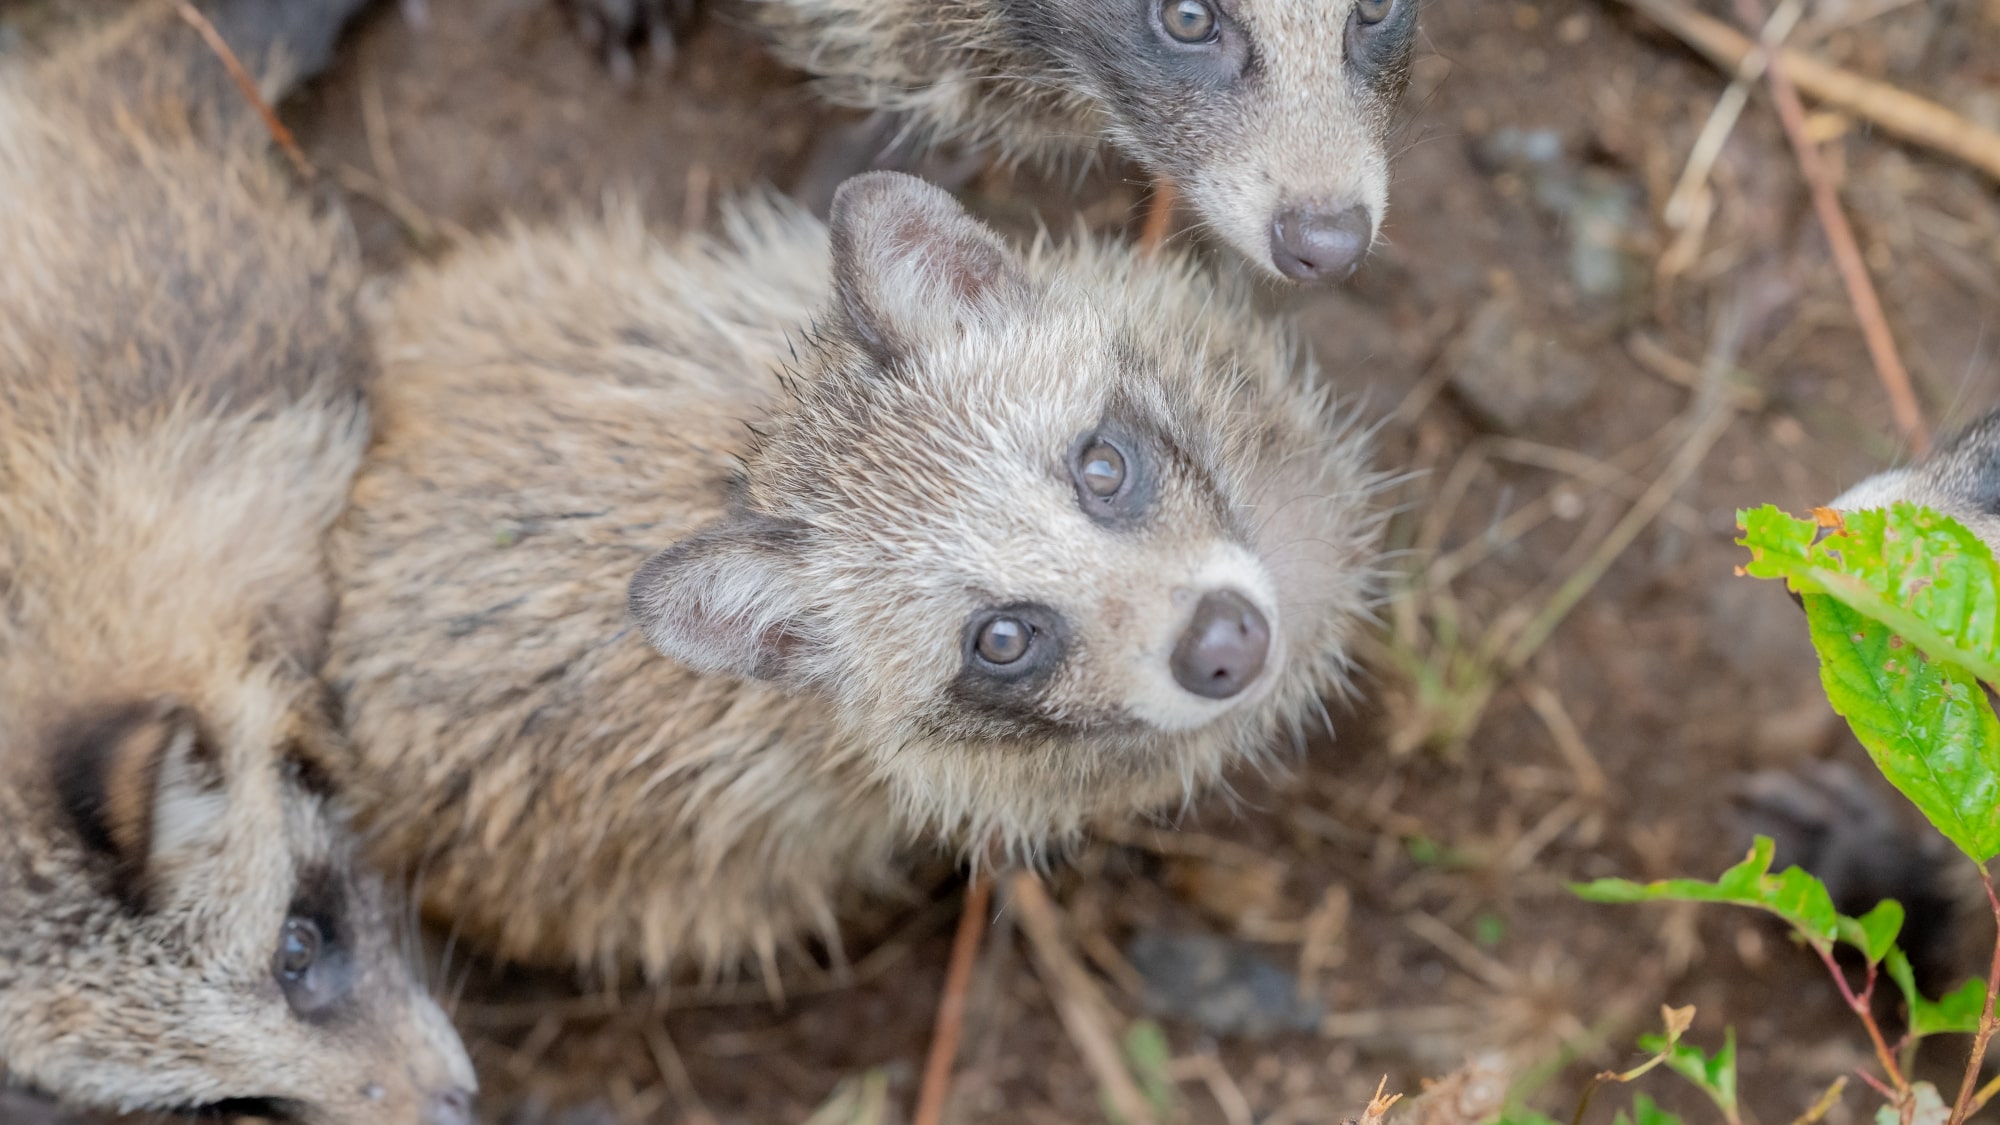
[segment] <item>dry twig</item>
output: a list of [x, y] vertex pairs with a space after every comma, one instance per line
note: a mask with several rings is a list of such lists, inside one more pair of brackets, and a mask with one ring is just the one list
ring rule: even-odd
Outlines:
[[1117, 1038], [1106, 1022], [1107, 1001], [1068, 946], [1057, 912], [1036, 874], [1021, 871], [1009, 879], [1009, 898], [1019, 914], [1020, 924], [1029, 937], [1046, 988], [1064, 1026], [1117, 1114], [1129, 1125], [1154, 1125], [1155, 1120], [1147, 1100], [1126, 1068]]
[[274, 140], [286, 154], [301, 177], [308, 180], [315, 178], [316, 172], [301, 150], [291, 132], [280, 120], [258, 89], [257, 84], [211, 22], [187, 0], [175, 0], [175, 9], [182, 20], [187, 23], [200, 35], [228, 72], [245, 99], [259, 114]]
[[[1782, 50], [1777, 57], [1798, 89], [1831, 107], [1862, 117], [1890, 134], [1969, 164], [1995, 179], [2000, 179], [2000, 135], [1939, 105], [1891, 85], [1854, 74], [1794, 50]], [[1739, 31], [1676, 0], [1620, 0], [1643, 13], [1722, 69], [1736, 73], [1756, 48], [1751, 40]]]
[[945, 984], [939, 1005], [913, 1125], [939, 1125], [950, 1092], [952, 1070], [962, 1034], [967, 991], [988, 917], [992, 888], [992, 877], [983, 872], [975, 872], [968, 886], [952, 948]]
[[[1808, 133], [1805, 111], [1777, 42], [1767, 37], [1761, 45], [1767, 58], [1766, 79], [1831, 248], [1878, 375], [1889, 398], [1898, 430], [1919, 456], [1928, 449], [1928, 436], [1907, 370], [1902, 363], [1878, 295], [1821, 153]], [[1762, 0], [1735, 0], [1741, 17], [1749, 25], [1765, 25]]]
[[1149, 201], [1139, 237], [1139, 245], [1150, 251], [1155, 251], [1163, 245], [1170, 231], [1178, 199], [1178, 190], [1173, 181], [1163, 178], [1156, 180], [1153, 193]]

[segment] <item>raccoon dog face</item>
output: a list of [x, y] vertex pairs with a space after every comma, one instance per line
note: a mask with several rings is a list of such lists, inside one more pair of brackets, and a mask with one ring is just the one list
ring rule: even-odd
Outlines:
[[[8, 1064], [27, 1079], [85, 1103], [137, 1109], [252, 1112], [309, 1125], [396, 1121], [408, 1125], [463, 1125], [470, 1120], [471, 1067], [453, 1029], [410, 974], [379, 882], [358, 867], [346, 829], [330, 806], [326, 782], [301, 753], [274, 754], [271, 748], [313, 739], [316, 732], [287, 704], [292, 688], [252, 675], [204, 709], [170, 696], [81, 707], [46, 727], [39, 744], [59, 822], [51, 851], [69, 855], [108, 905], [95, 915], [27, 922], [48, 929], [51, 940], [26, 942], [13, 989], [0, 988], [0, 1033], [22, 1027]], [[16, 744], [0, 729], [0, 754], [28, 758], [38, 748]]]
[[1420, 0], [1069, 0], [1061, 4], [1000, 0], [1011, 31], [1054, 57], [1106, 113], [1110, 138], [1137, 161], [1178, 182], [1206, 224], [1265, 273], [1308, 284], [1338, 282], [1351, 274], [1371, 247], [1385, 212], [1388, 186], [1387, 131], [1391, 112], [1407, 84]]
[[1330, 680], [1363, 595], [1369, 563], [1368, 482], [1357, 443], [1303, 378], [1288, 340], [1181, 267], [1140, 264], [1127, 252], [1087, 247], [1019, 257], [942, 192], [910, 177], [878, 173], [848, 181], [835, 202], [832, 226], [836, 303], [803, 354], [788, 407], [763, 423], [747, 460], [738, 513], [652, 559], [633, 582], [633, 610], [663, 653], [703, 669], [763, 678], [830, 696], [890, 785], [919, 820], [1025, 842], [1072, 829], [1093, 812], [1143, 807], [1183, 793], [1236, 755], [1256, 750]]

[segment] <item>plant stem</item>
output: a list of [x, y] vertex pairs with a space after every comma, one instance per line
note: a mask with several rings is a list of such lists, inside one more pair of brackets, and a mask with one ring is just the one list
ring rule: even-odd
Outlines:
[[1866, 1027], [1878, 1059], [1895, 1090], [1896, 1100], [1899, 1105], [1908, 1098], [1909, 1084], [1898, 1065], [1873, 1015], [1869, 999], [1873, 990], [1872, 972], [1867, 986], [1859, 996], [1852, 988], [1833, 956], [1831, 947], [1822, 947], [1814, 942], [1814, 948], [1834, 978], [1845, 1001]]
[[2000, 897], [1996, 894], [1989, 878], [1981, 881], [1996, 919], [1996, 941], [1987, 981], [1987, 989], [1980, 1020], [1955, 1104], [1949, 1121], [1951, 1125], [1961, 1125], [1973, 1110], [1971, 1105], [1988, 1045], [1996, 1029], [1995, 1009], [1996, 995], [2000, 995]]

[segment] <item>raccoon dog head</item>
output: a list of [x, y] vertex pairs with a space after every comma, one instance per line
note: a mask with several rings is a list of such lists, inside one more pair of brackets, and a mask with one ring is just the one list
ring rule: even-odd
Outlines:
[[1311, 285], [1348, 278], [1371, 248], [1385, 213], [1388, 190], [1386, 138], [1391, 112], [1406, 86], [1420, 0], [1069, 0], [1056, 4], [999, 0], [1010, 28], [1054, 57], [1105, 112], [1111, 141], [1149, 169], [1176, 180], [1206, 224], [1267, 274]]
[[408, 969], [380, 883], [357, 866], [346, 827], [331, 809], [325, 780], [295, 747], [316, 735], [285, 702], [292, 689], [254, 674], [207, 708], [168, 696], [80, 707], [47, 725], [33, 745], [14, 742], [25, 729], [0, 730], [0, 756], [22, 761], [43, 753], [46, 783], [28, 782], [53, 812], [45, 856], [58, 857], [58, 877], [32, 859], [13, 872], [0, 863], [0, 900], [45, 899], [58, 879], [88, 883], [87, 909], [44, 910], [17, 926], [11, 971], [0, 968], [0, 1044], [15, 1075], [78, 1103], [127, 1110], [249, 1112], [307, 1125], [469, 1125], [474, 1077], [457, 1035]]
[[1280, 727], [1320, 716], [1318, 693], [1341, 676], [1345, 640], [1368, 595], [1374, 527], [1362, 446], [1283, 330], [1252, 315], [1242, 296], [1185, 267], [1090, 243], [1018, 255], [941, 191], [911, 177], [881, 173], [851, 179], [836, 196], [831, 229], [835, 301], [802, 349], [786, 406], [757, 424], [734, 514], [649, 560], [632, 584], [633, 611], [661, 652], [700, 669], [776, 681], [788, 689], [824, 693], [912, 818], [968, 843], [997, 836], [1029, 849], [1099, 813], [1132, 811], [1183, 796], [1234, 757], [1262, 750]]

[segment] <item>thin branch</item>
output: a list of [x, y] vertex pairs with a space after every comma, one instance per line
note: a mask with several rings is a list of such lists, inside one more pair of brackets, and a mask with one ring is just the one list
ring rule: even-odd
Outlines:
[[1148, 203], [1139, 238], [1139, 245], [1149, 251], [1157, 251], [1164, 243], [1171, 229], [1179, 194], [1175, 183], [1170, 179], [1160, 178], [1155, 181], [1154, 191]]
[[[1765, 76], [1801, 172], [1808, 184], [1814, 207], [1825, 232], [1878, 375], [1888, 397], [1898, 431], [1918, 456], [1927, 451], [1929, 439], [1907, 370], [1902, 363], [1884, 311], [1832, 179], [1807, 128], [1805, 110], [1774, 38], [1766, 38], [1762, 44], [1767, 60]], [[1761, 0], [1736, 0], [1738, 12], [1747, 25], [1764, 26], [1766, 21]]]
[[[1798, 88], [1814, 99], [1872, 122], [1885, 132], [1966, 163], [2000, 180], [2000, 135], [1940, 105], [1883, 82], [1872, 80], [1820, 61], [1802, 52], [1786, 49], [1777, 56]], [[1656, 22], [1720, 68], [1736, 74], [1756, 47], [1743, 33], [1676, 0], [1620, 0]]]
[[1987, 988], [1980, 1020], [1950, 1120], [1950, 1125], [1961, 1125], [1973, 1111], [1972, 1105], [1987, 1047], [1996, 1029], [1996, 997], [2000, 997], [2000, 897], [1996, 895], [1990, 879], [1984, 879], [1983, 886], [1996, 920], [1996, 942], [1987, 980]]
[[1032, 871], [1014, 874], [1009, 881], [1010, 900], [1018, 912], [1020, 924], [1030, 939], [1045, 987], [1055, 1005], [1064, 1026], [1117, 1114], [1129, 1125], [1154, 1125], [1155, 1118], [1146, 1099], [1127, 1069], [1116, 1037], [1106, 1023], [1107, 1002], [1068, 946], [1056, 909]]
[[950, 1093], [952, 1072], [962, 1034], [967, 991], [983, 934], [987, 926], [993, 885], [990, 873], [975, 872], [966, 891], [948, 965], [947, 975], [938, 1010], [913, 1125], [939, 1125]]
[[301, 177], [310, 181], [316, 177], [316, 170], [307, 159], [289, 130], [280, 120], [258, 89], [257, 84], [211, 22], [187, 0], [175, 0], [175, 7], [180, 18], [194, 28], [225, 67], [244, 98], [259, 114], [274, 140], [286, 154]]

